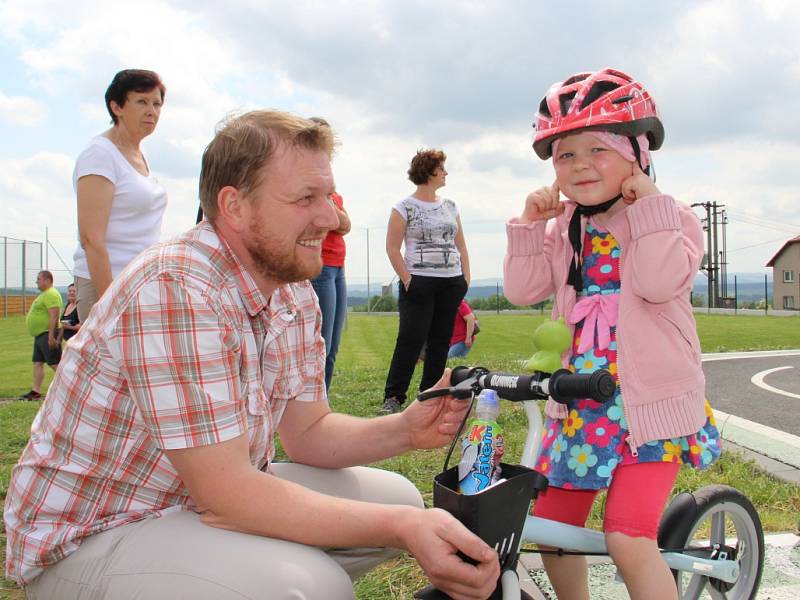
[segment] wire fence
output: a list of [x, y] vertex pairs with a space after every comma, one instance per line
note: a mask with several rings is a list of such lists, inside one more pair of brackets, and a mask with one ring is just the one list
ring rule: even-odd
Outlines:
[[[71, 279], [71, 272], [58, 252], [47, 239], [43, 242], [0, 236], [0, 313], [3, 317], [26, 313], [39, 291], [36, 285], [36, 279], [39, 272], [46, 269], [54, 273], [54, 279]], [[58, 259], [53, 264], [60, 267], [50, 266], [50, 252]]]

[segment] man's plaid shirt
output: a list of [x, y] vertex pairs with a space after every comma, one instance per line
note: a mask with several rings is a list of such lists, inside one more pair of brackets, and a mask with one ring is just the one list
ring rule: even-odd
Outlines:
[[162, 450], [203, 446], [228, 440], [248, 432], [251, 463], [261, 470], [274, 455], [273, 436], [288, 400], [325, 401], [324, 372], [325, 351], [316, 299], [309, 282], [286, 285], [266, 299], [225, 243], [206, 221], [179, 238], [150, 248], [127, 266], [93, 310], [90, 317], [68, 346], [49, 392], [32, 425], [30, 440], [13, 472], [4, 513], [7, 534], [6, 575], [23, 585], [77, 548], [81, 539], [107, 529], [172, 510], [191, 509], [193, 501]]

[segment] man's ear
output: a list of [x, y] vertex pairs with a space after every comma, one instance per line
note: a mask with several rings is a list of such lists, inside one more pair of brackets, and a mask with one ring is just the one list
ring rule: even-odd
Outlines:
[[225, 186], [219, 190], [217, 198], [217, 219], [223, 221], [229, 228], [238, 233], [244, 231], [251, 222], [250, 203], [238, 189], [232, 186]]

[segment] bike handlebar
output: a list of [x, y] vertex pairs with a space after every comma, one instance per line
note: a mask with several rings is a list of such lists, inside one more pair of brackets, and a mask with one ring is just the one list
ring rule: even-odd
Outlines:
[[442, 390], [429, 390], [420, 394], [417, 398], [422, 401], [434, 397], [447, 394], [463, 397], [478, 393], [483, 389], [493, 389], [502, 398], [513, 401], [520, 401], [551, 398], [560, 403], [566, 403], [576, 398], [590, 398], [602, 403], [611, 399], [616, 388], [616, 383], [612, 375], [606, 370], [599, 370], [589, 374], [572, 373], [565, 369], [558, 370], [551, 374], [538, 371], [528, 375], [522, 375], [490, 371], [482, 367], [470, 367], [459, 366], [452, 369], [451, 380], [453, 387]]

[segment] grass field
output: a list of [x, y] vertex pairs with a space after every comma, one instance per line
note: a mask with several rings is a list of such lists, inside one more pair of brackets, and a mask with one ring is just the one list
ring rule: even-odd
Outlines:
[[[397, 328], [396, 316], [351, 315], [344, 333], [330, 398], [333, 409], [356, 415], [372, 416], [381, 404], [383, 386]], [[684, 468], [675, 487], [675, 493], [714, 483], [724, 483], [740, 489], [750, 497], [758, 509], [767, 531], [795, 531], [800, 510], [800, 488], [774, 480], [750, 463], [726, 453], [710, 470], [699, 473]], [[703, 352], [796, 348], [800, 344], [800, 318], [707, 315], [697, 314], [697, 320]], [[502, 370], [519, 370], [520, 361], [532, 354], [531, 332], [545, 318], [537, 314], [481, 314], [481, 332], [468, 362]], [[0, 319], [0, 397], [16, 397], [30, 387], [30, 338], [26, 335], [23, 318]], [[39, 403], [8, 402], [0, 404], [0, 500], [5, 498], [10, 471], [27, 440], [30, 423]], [[425, 583], [412, 558], [404, 557], [386, 564], [357, 582], [357, 596], [362, 599], [407, 598]], [[445, 450], [415, 452], [383, 462], [378, 465], [402, 473], [416, 484], [430, 503], [432, 477], [441, 470]], [[499, 419], [506, 433], [508, 455], [512, 456], [522, 450], [526, 417], [518, 407], [506, 405]], [[25, 596], [8, 581], [0, 580], [0, 598], [21, 599]], [[591, 522], [596, 526], [602, 503], [598, 503]], [[412, 382], [412, 391], [418, 383], [418, 372]]]

